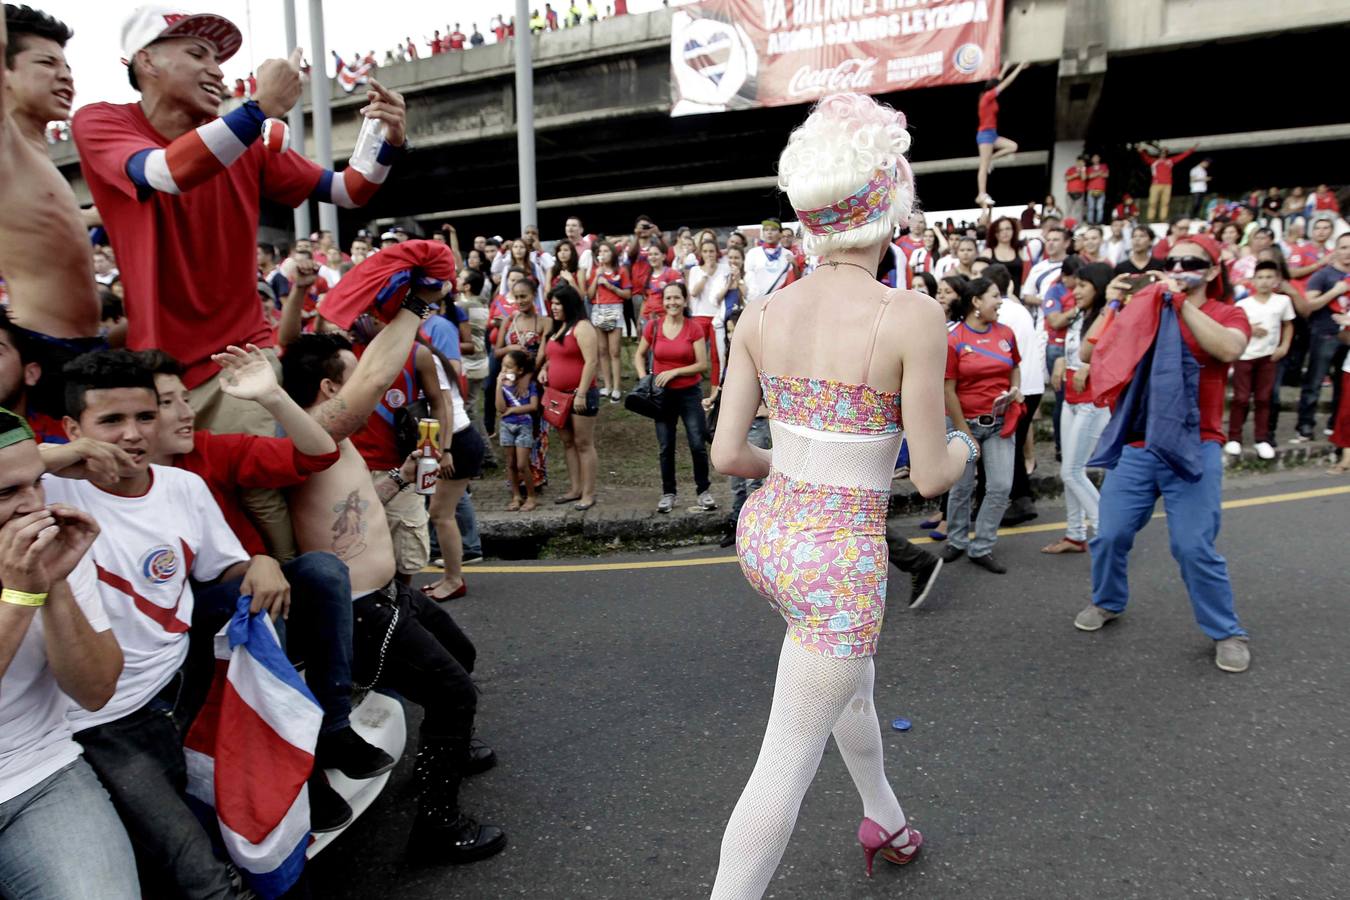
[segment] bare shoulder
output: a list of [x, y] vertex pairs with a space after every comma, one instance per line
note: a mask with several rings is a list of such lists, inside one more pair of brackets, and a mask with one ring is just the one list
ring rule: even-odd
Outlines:
[[943, 328], [945, 317], [941, 306], [933, 297], [911, 290], [895, 290], [890, 292], [892, 309], [883, 322], [883, 327], [895, 337], [902, 339], [908, 336]]

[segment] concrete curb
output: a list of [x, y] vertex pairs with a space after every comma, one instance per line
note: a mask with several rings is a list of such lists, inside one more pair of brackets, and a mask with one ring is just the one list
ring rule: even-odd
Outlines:
[[[566, 507], [559, 511], [542, 508], [539, 513], [530, 517], [481, 518], [480, 531], [486, 555], [507, 559], [534, 558], [547, 543], [563, 539], [589, 543], [674, 543], [723, 536], [729, 524], [729, 507], [710, 512], [691, 507], [660, 515], [650, 508], [606, 509], [603, 499], [593, 510], [581, 513]], [[1336, 450], [1325, 440], [1279, 448], [1275, 461], [1260, 461], [1253, 450], [1246, 450], [1240, 459], [1226, 461], [1227, 472], [1233, 476], [1299, 467], [1333, 456]], [[922, 496], [904, 480], [891, 493], [890, 516], [913, 515], [932, 508], [934, 502]], [[1039, 471], [1030, 478], [1036, 498], [1051, 498], [1063, 494], [1063, 484], [1057, 470], [1052, 474]], [[1101, 472], [1095, 470], [1089, 475], [1100, 484]]]

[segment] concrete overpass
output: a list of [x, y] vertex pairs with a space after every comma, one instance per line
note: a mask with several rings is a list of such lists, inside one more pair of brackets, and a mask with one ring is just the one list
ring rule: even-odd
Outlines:
[[[1123, 144], [1161, 138], [1177, 149], [1197, 141], [1216, 160], [1214, 188], [1236, 192], [1259, 183], [1343, 181], [1344, 142], [1350, 135], [1350, 116], [1331, 81], [1314, 86], [1350, 36], [1350, 4], [1340, 0], [1295, 0], [1279, 5], [1260, 0], [1008, 0], [1003, 56], [1034, 64], [1002, 98], [1002, 129], [1024, 148], [996, 171], [990, 189], [1003, 203], [1024, 201], [1050, 190], [1062, 195], [1062, 182], [1053, 179], [1085, 145], [1104, 153], [1116, 174], [1112, 190], [1145, 188], [1147, 175]], [[621, 233], [639, 211], [653, 215], [663, 225], [737, 222], [786, 211], [773, 189], [775, 157], [806, 107], [783, 107], [673, 119], [669, 118], [669, 10], [544, 34], [534, 44], [540, 212], [544, 234], [560, 234], [563, 216], [579, 212], [591, 230]], [[410, 135], [417, 148], [366, 211], [343, 219], [344, 229], [370, 219], [454, 220], [464, 230], [511, 233], [517, 229], [513, 71], [510, 43], [432, 57], [381, 69], [378, 77], [408, 98]], [[932, 208], [967, 205], [973, 195], [975, 100], [979, 89], [972, 85], [882, 95], [909, 115], [921, 201]], [[332, 86], [334, 155], [344, 161], [356, 138], [361, 99]], [[56, 147], [57, 161], [77, 180], [73, 146]]]

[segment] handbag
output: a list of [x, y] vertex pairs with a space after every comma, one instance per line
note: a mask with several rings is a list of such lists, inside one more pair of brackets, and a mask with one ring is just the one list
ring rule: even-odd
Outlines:
[[653, 329], [653, 341], [649, 343], [647, 375], [640, 379], [634, 387], [624, 398], [624, 407], [631, 412], [652, 419], [660, 419], [664, 411], [664, 389], [656, 385], [653, 370], [654, 350], [653, 344], [657, 333]]
[[575, 392], [560, 390], [547, 385], [541, 403], [541, 410], [542, 418], [556, 429], [563, 429], [567, 427], [572, 410]]

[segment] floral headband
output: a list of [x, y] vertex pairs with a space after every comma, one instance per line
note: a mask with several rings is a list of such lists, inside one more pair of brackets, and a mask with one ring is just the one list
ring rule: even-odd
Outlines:
[[883, 217], [889, 210], [895, 196], [898, 184], [896, 167], [886, 169], [878, 168], [866, 184], [849, 196], [831, 205], [811, 210], [795, 210], [799, 220], [807, 231], [816, 235], [837, 234], [869, 224]]

